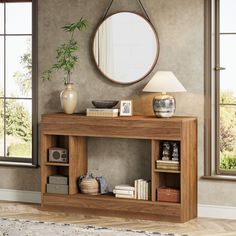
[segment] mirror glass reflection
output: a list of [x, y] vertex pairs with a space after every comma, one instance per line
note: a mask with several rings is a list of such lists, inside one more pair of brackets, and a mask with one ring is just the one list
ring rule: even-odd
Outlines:
[[133, 83], [138, 81], [148, 75], [156, 64], [159, 52], [159, 46], [156, 33], [150, 23], [143, 17], [134, 13], [128, 12], [120, 12], [122, 13], [117, 13], [105, 19], [98, 28], [95, 35], [93, 43], [93, 51], [96, 64], [99, 69], [106, 77], [115, 82], [123, 84]]

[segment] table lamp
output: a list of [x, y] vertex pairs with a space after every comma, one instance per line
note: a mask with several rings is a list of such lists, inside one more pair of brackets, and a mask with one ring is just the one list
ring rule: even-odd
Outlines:
[[176, 107], [176, 102], [174, 97], [168, 94], [165, 93], [168, 92], [186, 92], [186, 90], [183, 86], [178, 80], [172, 72], [168, 71], [158, 71], [152, 78], [144, 88], [143, 91], [146, 92], [161, 92], [161, 94], [154, 97], [153, 100], [153, 110], [156, 116], [159, 117], [171, 117], [174, 115]]

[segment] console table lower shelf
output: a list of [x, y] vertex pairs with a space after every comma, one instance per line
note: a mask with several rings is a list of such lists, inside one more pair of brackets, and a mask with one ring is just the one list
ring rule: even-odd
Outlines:
[[53, 210], [58, 211], [59, 208], [64, 211], [77, 211], [85, 209], [87, 213], [109, 216], [114, 216], [136, 218], [154, 220], [164, 220], [176, 222], [182, 222], [181, 217], [181, 203], [175, 203], [157, 202], [132, 199], [127, 199], [115, 198], [114, 196], [104, 195], [97, 195], [77, 194], [69, 195], [55, 194], [45, 193], [42, 197], [42, 210]]

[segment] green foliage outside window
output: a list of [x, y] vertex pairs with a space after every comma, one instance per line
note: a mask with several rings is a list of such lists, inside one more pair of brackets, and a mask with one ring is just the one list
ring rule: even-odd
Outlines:
[[10, 100], [7, 104], [5, 118], [6, 116], [6, 134], [8, 135], [12, 135], [21, 138], [23, 141], [28, 142], [31, 140], [31, 134], [32, 136], [31, 127], [31, 117], [30, 115], [22, 105], [18, 103], [14, 100]]
[[20, 64], [21, 64], [24, 70], [24, 72], [20, 71], [15, 72], [14, 77], [16, 82], [20, 88], [23, 95], [28, 96], [32, 86], [32, 53], [30, 52], [30, 48], [28, 48], [28, 52], [23, 55], [20, 60]]
[[236, 170], [236, 155], [229, 152], [227, 153], [226, 151], [225, 153], [221, 153], [221, 160], [220, 167], [221, 169], [230, 170]]
[[10, 156], [17, 157], [31, 157], [32, 146], [30, 142], [25, 142], [27, 143], [12, 144], [8, 147], [7, 152], [7, 156], [12, 157]]
[[[220, 147], [220, 169], [227, 170], [236, 170], [236, 110], [233, 106], [229, 106], [225, 105], [227, 106], [221, 106], [220, 109], [220, 130], [219, 128], [220, 135], [220, 139], [219, 143]], [[226, 92], [221, 92], [220, 103], [223, 104], [236, 104], [236, 99], [233, 94], [233, 93], [229, 91], [224, 91]]]
[[[32, 149], [32, 132], [31, 115], [29, 112], [21, 103], [14, 99], [7, 99], [5, 106], [5, 115], [4, 112], [4, 99], [0, 99], [0, 138], [3, 139], [4, 131], [4, 116], [5, 118], [5, 134], [8, 141], [8, 146], [6, 155], [10, 157], [12, 156], [17, 157], [31, 157]], [[22, 94], [27, 96], [30, 94], [32, 85], [32, 56], [31, 52], [30, 41], [27, 41], [28, 47], [27, 51], [20, 59], [20, 63], [22, 67], [22, 71], [16, 71], [13, 76], [18, 86], [21, 90]], [[4, 97], [3, 91], [0, 91], [0, 96]]]

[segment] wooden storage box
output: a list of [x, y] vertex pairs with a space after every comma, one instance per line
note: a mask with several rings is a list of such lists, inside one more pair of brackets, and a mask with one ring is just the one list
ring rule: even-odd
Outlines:
[[178, 189], [171, 188], [163, 186], [164, 187], [160, 187], [158, 188], [157, 199], [158, 201], [171, 202], [179, 203], [180, 201], [180, 190]]

